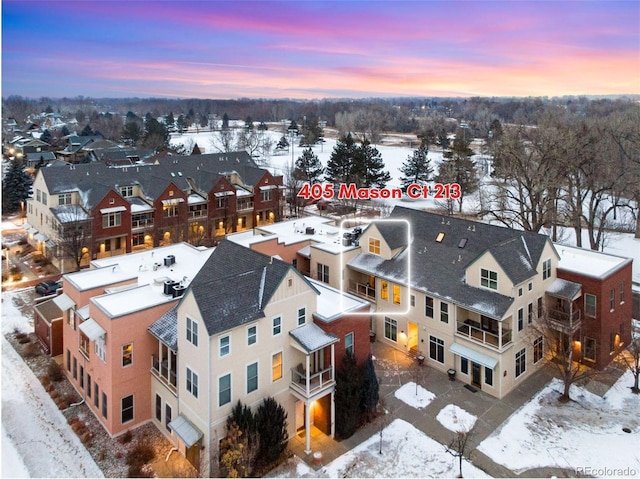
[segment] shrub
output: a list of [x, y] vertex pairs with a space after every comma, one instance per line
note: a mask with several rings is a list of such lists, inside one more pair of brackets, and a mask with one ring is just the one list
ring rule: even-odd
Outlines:
[[27, 336], [21, 338], [17, 341], [21, 344], [31, 343], [30, 342], [30, 338]]
[[45, 390], [45, 391], [50, 392], [54, 390], [54, 385], [50, 383], [46, 385]]
[[143, 466], [155, 458], [155, 452], [152, 446], [145, 442], [140, 442], [132, 449], [131, 449], [127, 455], [126, 462], [129, 467], [128, 472], [128, 477], [144, 477]]
[[358, 366], [355, 358], [351, 355], [345, 355], [343, 360], [336, 372], [335, 413], [336, 434], [339, 438], [344, 439], [350, 437], [356, 430], [358, 426], [361, 413], [363, 388], [364, 384], [364, 376], [362, 370]]
[[127, 430], [126, 432], [119, 437], [119, 439], [118, 439], [121, 444], [126, 444], [130, 442], [133, 438], [133, 432], [132, 434], [131, 430]]
[[50, 397], [53, 399], [55, 399], [59, 397], [59, 393], [55, 390], [51, 390], [49, 393]]
[[50, 379], [49, 375], [44, 375], [40, 380], [41, 384], [46, 387], [46, 386], [50, 384]]
[[62, 369], [59, 364], [52, 360], [49, 364], [47, 368], [48, 377], [54, 382], [58, 382], [64, 379], [64, 374]]
[[288, 438], [287, 427], [287, 413], [272, 397], [266, 397], [258, 408], [256, 415], [256, 427], [259, 438], [258, 452], [259, 464], [256, 466], [262, 466], [276, 462], [282, 453], [286, 450]]
[[28, 338], [26, 338], [29, 343], [24, 347], [23, 351], [23, 355], [28, 358], [31, 358], [36, 356], [40, 354], [41, 350], [39, 344], [35, 343], [30, 343]]

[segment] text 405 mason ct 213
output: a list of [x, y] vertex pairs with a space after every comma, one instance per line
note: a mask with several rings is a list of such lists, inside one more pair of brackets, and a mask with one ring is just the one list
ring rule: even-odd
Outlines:
[[[353, 183], [341, 183], [337, 189], [337, 195], [335, 185], [331, 183], [313, 183], [313, 184], [306, 182], [302, 187], [297, 196], [307, 200], [331, 200], [335, 198], [339, 200], [352, 199], [402, 199], [403, 193], [400, 188], [394, 188], [358, 187]], [[430, 187], [426, 185], [422, 185], [415, 183], [411, 183], [406, 189], [405, 195], [411, 199], [427, 199], [430, 195], [435, 199], [459, 199], [461, 195], [460, 185], [456, 183], [447, 184], [437, 183]]]

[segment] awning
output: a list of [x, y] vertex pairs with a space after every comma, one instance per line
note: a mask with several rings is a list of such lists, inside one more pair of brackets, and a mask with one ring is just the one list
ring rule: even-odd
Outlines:
[[309, 258], [311, 257], [311, 253], [310, 246], [308, 245], [304, 247], [297, 251], [297, 255], [298, 254], [304, 257]]
[[124, 206], [115, 206], [117, 207], [113, 207], [100, 209], [100, 213], [102, 214], [106, 214], [118, 212], [127, 211], [127, 208]]
[[30, 228], [27, 232], [30, 234], [34, 235], [38, 233], [38, 230], [37, 229], [32, 227], [33, 228]]
[[234, 192], [230, 191], [224, 191], [220, 192], [215, 192], [214, 195], [216, 197], [233, 196], [234, 194]]
[[22, 224], [22, 228], [26, 230], [28, 230], [32, 228], [32, 226], [28, 223], [26, 222]]
[[63, 293], [55, 297], [52, 301], [63, 311], [65, 311], [74, 308], [76, 305], [74, 301], [67, 295]]
[[89, 318], [88, 320], [79, 325], [79, 329], [91, 340], [95, 340], [105, 335], [106, 333], [104, 329], [92, 318]]
[[45, 240], [45, 246], [50, 249], [52, 249], [56, 247], [56, 244], [52, 241], [51, 240], [47, 240], [46, 242]]
[[454, 343], [450, 346], [449, 351], [455, 354], [465, 358], [471, 361], [482, 365], [491, 369], [494, 369], [498, 362], [498, 360], [493, 358], [489, 356], [457, 343]]
[[162, 204], [165, 205], [175, 205], [179, 203], [184, 202], [184, 199], [182, 198], [174, 198], [172, 199], [162, 200]]
[[48, 240], [48, 238], [46, 235], [39, 233], [33, 236], [36, 241], [40, 241], [44, 242]]
[[269, 185], [265, 186], [261, 186], [258, 188], [262, 191], [267, 190], [277, 189], [279, 187], [276, 185]]
[[187, 448], [193, 446], [204, 434], [198, 429], [187, 419], [180, 413], [177, 418], [170, 422], [169, 426], [174, 433], [182, 440]]

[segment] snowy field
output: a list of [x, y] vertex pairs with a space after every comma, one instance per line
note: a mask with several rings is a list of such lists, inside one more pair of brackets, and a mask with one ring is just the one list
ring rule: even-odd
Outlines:
[[4, 337], [6, 333], [11, 332], [16, 328], [24, 332], [30, 332], [34, 329], [29, 322], [13, 304], [13, 297], [22, 293], [19, 291], [2, 293], [2, 334], [1, 342], [2, 358], [2, 462], [1, 477], [104, 477], [102, 473], [89, 453], [68, 425], [64, 416], [57, 408], [33, 373]]
[[[634, 469], [635, 473], [626, 476], [640, 475], [640, 395], [634, 395], [629, 391], [634, 379], [628, 370], [602, 398], [579, 387], [572, 386], [571, 395], [573, 401], [563, 404], [556, 401], [562, 390], [562, 383], [558, 380], [553, 380], [479, 445], [478, 449], [496, 462], [509, 468], [517, 474], [528, 469], [548, 466], [579, 470], [591, 467], [591, 476], [606, 477], [626, 474], [615, 474], [613, 469]], [[629, 428], [631, 433], [624, 433], [622, 428]]]

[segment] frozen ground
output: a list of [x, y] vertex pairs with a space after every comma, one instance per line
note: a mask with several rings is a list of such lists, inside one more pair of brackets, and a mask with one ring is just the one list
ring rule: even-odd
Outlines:
[[450, 404], [442, 409], [435, 418], [446, 428], [455, 432], [466, 432], [471, 430], [475, 424], [477, 417], [469, 413], [456, 405]]
[[[573, 401], [561, 405], [557, 400], [562, 388], [562, 382], [554, 380], [515, 413], [499, 428], [479, 445], [478, 449], [496, 462], [509, 468], [517, 474], [528, 469], [551, 466], [576, 470], [592, 468], [588, 475], [603, 477], [620, 475], [613, 473], [613, 468], [622, 470], [626, 468], [635, 469], [635, 475], [640, 474], [640, 395], [631, 394], [630, 387], [633, 383], [632, 375], [628, 370], [602, 398], [582, 388], [572, 386], [571, 395]], [[630, 433], [623, 432], [622, 428], [630, 428]]]
[[408, 382], [394, 392], [394, 396], [414, 408], [421, 409], [427, 406], [435, 399], [435, 395], [421, 386], [417, 385], [413, 382]]

